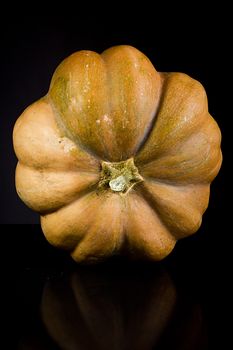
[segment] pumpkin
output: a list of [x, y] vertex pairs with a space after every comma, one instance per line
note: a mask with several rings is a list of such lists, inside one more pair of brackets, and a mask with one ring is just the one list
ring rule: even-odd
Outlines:
[[68, 250], [77, 262], [94, 262], [115, 254], [124, 253], [134, 257], [161, 260], [171, 252], [177, 240], [190, 235], [197, 231], [201, 223], [202, 216], [208, 205], [210, 184], [219, 171], [222, 159], [220, 147], [221, 134], [217, 124], [208, 112], [207, 98], [203, 86], [197, 81], [183, 73], [158, 73], [145, 55], [131, 46], [117, 46], [104, 51], [101, 55], [90, 51], [79, 51], [66, 58], [58, 67], [53, 75], [48, 94], [27, 108], [16, 122], [13, 135], [15, 151], [19, 161], [16, 170], [16, 186], [19, 197], [30, 207], [41, 214], [42, 229], [48, 241], [55, 246]]

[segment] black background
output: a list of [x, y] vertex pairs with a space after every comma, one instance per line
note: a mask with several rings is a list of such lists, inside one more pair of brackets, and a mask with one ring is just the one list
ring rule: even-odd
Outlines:
[[[210, 112], [219, 124], [223, 137], [222, 147], [224, 160], [220, 173], [212, 184], [209, 208], [204, 215], [202, 225], [197, 234], [178, 243], [175, 250], [161, 265], [171, 275], [176, 287], [201, 306], [205, 327], [205, 336], [202, 344], [192, 349], [208, 349], [206, 337], [214, 341], [219, 333], [212, 332], [215, 327], [219, 328], [224, 319], [222, 313], [223, 295], [228, 288], [229, 278], [225, 279], [229, 265], [228, 257], [230, 245], [231, 222], [230, 202], [227, 197], [231, 189], [227, 181], [231, 171], [231, 117], [229, 85], [230, 75], [230, 23], [227, 17], [227, 8], [223, 11], [219, 8], [213, 13], [213, 4], [209, 13], [204, 12], [202, 6], [195, 10], [190, 4], [190, 8], [182, 9], [179, 16], [174, 14], [172, 9], [158, 13], [148, 14], [152, 11], [149, 7], [144, 14], [116, 15], [112, 9], [101, 17], [88, 12], [66, 10], [66, 13], [45, 15], [46, 11], [39, 15], [36, 10], [29, 14], [9, 16], [7, 21], [1, 24], [1, 84], [0, 147], [1, 158], [0, 187], [0, 198], [1, 202], [0, 224], [17, 224], [13, 226], [2, 225], [3, 245], [7, 249], [5, 260], [14, 266], [17, 296], [19, 324], [18, 333], [22, 349], [37, 349], [36, 345], [24, 345], [45, 337], [45, 332], [38, 320], [38, 308], [41, 298], [41, 292], [48, 279], [59, 278], [70, 271], [77, 270], [67, 254], [48, 246], [39, 227], [39, 216], [24, 205], [17, 196], [14, 185], [14, 175], [16, 160], [12, 145], [12, 129], [17, 118], [28, 105], [47, 93], [51, 76], [61, 60], [77, 50], [86, 49], [101, 52], [112, 45], [127, 44], [134, 46], [146, 54], [158, 71], [180, 71], [188, 74], [202, 83], [207, 91]], [[124, 261], [114, 262], [107, 264], [107, 280], [111, 274], [112, 268], [119, 277], [119, 270], [127, 278]], [[132, 267], [141, 271], [154, 271], [152, 265], [143, 264]], [[47, 339], [45, 349], [58, 348]], [[187, 343], [187, 350], [192, 347]], [[18, 224], [31, 224], [18, 226]]]

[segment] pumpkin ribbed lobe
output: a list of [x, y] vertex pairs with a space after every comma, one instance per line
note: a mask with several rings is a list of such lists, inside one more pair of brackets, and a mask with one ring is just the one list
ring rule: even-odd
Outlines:
[[53, 76], [48, 94], [48, 97], [54, 111], [58, 125], [62, 132], [75, 143], [82, 146], [92, 154], [107, 161], [118, 162], [129, 159], [135, 155], [152, 124], [159, 104], [162, 87], [161, 75], [157, 72], [147, 57], [133, 47], [121, 46], [106, 50], [101, 55], [88, 51], [82, 51], [75, 53], [63, 61], [56, 70]]
[[114, 192], [122, 193], [126, 193], [136, 184], [143, 181], [142, 177], [139, 173], [137, 167], [135, 166], [133, 158], [127, 159], [129, 160], [118, 162], [107, 162], [103, 161], [101, 164], [102, 168], [100, 180], [98, 186], [99, 190], [107, 190], [109, 189]]

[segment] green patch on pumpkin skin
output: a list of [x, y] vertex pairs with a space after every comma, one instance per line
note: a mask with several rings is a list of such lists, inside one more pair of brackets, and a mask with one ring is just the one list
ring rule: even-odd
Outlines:
[[58, 77], [54, 82], [51, 88], [49, 93], [54, 105], [58, 109], [61, 114], [65, 113], [68, 110], [69, 106], [70, 100], [68, 92], [69, 90], [68, 88], [69, 80], [63, 77]]
[[135, 166], [133, 158], [127, 159], [129, 160], [118, 162], [107, 162], [103, 161], [100, 166], [102, 167], [100, 180], [98, 186], [99, 191], [103, 191], [110, 190], [116, 193], [122, 194], [126, 194], [134, 185], [140, 182], [144, 181], [142, 177], [139, 173], [137, 167]]

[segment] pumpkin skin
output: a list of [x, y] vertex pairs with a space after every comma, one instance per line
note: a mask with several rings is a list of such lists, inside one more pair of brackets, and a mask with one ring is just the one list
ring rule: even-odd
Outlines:
[[92, 262], [123, 252], [136, 257], [160, 260], [167, 256], [173, 249], [177, 240], [190, 235], [197, 231], [201, 223], [202, 216], [208, 205], [210, 184], [220, 169], [222, 158], [220, 147], [221, 134], [217, 124], [208, 112], [207, 96], [204, 89], [199, 82], [182, 73], [158, 73], [147, 57], [131, 46], [117, 46], [104, 51], [101, 55], [90, 51], [80, 51], [71, 55], [60, 64], [53, 75], [48, 94], [27, 108], [16, 122], [13, 134], [14, 148], [19, 161], [16, 170], [16, 187], [18, 195], [29, 207], [41, 214], [41, 226], [47, 240], [54, 246], [69, 250], [73, 258], [78, 262]]

